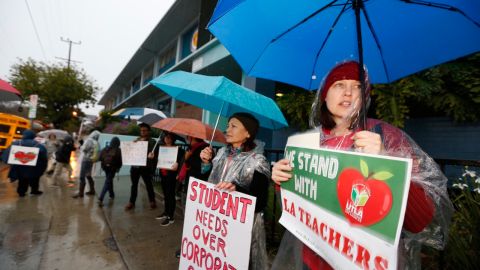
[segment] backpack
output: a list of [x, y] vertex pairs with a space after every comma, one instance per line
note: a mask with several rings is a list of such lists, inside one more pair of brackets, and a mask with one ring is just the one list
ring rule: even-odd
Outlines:
[[106, 148], [103, 152], [102, 150], [100, 161], [101, 159], [101, 166], [105, 168], [106, 167], [111, 167], [113, 166], [115, 161], [116, 149], [114, 148]]
[[100, 147], [98, 142], [94, 142], [92, 155], [91, 157], [91, 161], [95, 163], [96, 162], [99, 160], [100, 156], [100, 149], [99, 149]]

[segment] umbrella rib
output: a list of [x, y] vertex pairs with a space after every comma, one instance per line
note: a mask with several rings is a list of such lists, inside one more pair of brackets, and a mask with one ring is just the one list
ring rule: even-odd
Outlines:
[[390, 81], [388, 69], [386, 64], [382, 48], [378, 39], [378, 37], [375, 32], [369, 16], [365, 7], [365, 5], [364, 5], [360, 8], [362, 9], [369, 29], [374, 39], [376, 45], [378, 49], [381, 56], [381, 59], [386, 76], [388, 81]]
[[[320, 48], [319, 48], [315, 57], [315, 60], [312, 68], [311, 75], [312, 77], [314, 74], [314, 72], [318, 58], [321, 52], [325, 46], [328, 40], [339, 20], [346, 10], [348, 6], [348, 0], [343, 6], [342, 10], [341, 11], [338, 15], [333, 23]], [[310, 84], [309, 89], [311, 89], [313, 81], [314, 80], [310, 80]]]
[[411, 4], [422, 5], [430, 7], [448, 10], [453, 12], [457, 12], [459, 13], [478, 27], [480, 27], [480, 23], [475, 21], [474, 19], [469, 16], [464, 12], [458, 8], [450, 5], [424, 1], [420, 0], [399, 0], [406, 3], [407, 4]]
[[[238, 2], [235, 6], [232, 7], [228, 10], [224, 11], [224, 12], [220, 17], [219, 15], [215, 21], [213, 21], [209, 22], [207, 26], [204, 28], [208, 29], [209, 27], [220, 19], [228, 13], [239, 6], [241, 4], [245, 2], [246, 1], [240, 1], [242, 2]], [[216, 5], [218, 6], [220, 5], [222, 0], [219, 0], [219, 3]], [[214, 13], [215, 15], [215, 10]]]
[[259, 53], [257, 58], [253, 64], [251, 66], [247, 73], [250, 74], [252, 70], [260, 59], [263, 54], [269, 46], [278, 40], [282, 37], [296, 28], [307, 21], [314, 17], [321, 12], [330, 7], [334, 5], [338, 0], [333, 0], [333, 1], [322, 7], [311, 14], [280, 34], [275, 37], [269, 42], [267, 43], [261, 53]]

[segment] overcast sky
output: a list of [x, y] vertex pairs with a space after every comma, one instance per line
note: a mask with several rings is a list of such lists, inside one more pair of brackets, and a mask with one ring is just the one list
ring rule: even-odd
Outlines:
[[[8, 80], [10, 67], [18, 62], [17, 58], [26, 59], [30, 57], [35, 60], [50, 63], [63, 61], [55, 57], [68, 58], [68, 43], [60, 41], [61, 37], [82, 43], [78, 45], [72, 45], [71, 59], [81, 63], [74, 63], [78, 68], [83, 68], [102, 90], [102, 94], [110, 85], [149, 34], [175, 1], [171, 0], [0, 0], [0, 79]], [[104, 106], [98, 106], [86, 109], [83, 105], [82, 110], [88, 114], [97, 114]], [[97, 98], [101, 97], [100, 93]]]

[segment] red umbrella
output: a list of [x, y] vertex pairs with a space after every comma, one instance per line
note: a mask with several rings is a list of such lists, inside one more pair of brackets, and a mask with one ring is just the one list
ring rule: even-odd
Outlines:
[[0, 80], [0, 100], [4, 101], [17, 100], [21, 100], [21, 95], [20, 91], [16, 89], [7, 82], [1, 79]]
[[[164, 130], [174, 133], [202, 139], [209, 140], [212, 138], [213, 128], [210, 126], [200, 121], [195, 119], [179, 118], [168, 118], [161, 120], [151, 126], [157, 128]], [[225, 136], [219, 130], [215, 130], [213, 140], [222, 143], [226, 143]]]

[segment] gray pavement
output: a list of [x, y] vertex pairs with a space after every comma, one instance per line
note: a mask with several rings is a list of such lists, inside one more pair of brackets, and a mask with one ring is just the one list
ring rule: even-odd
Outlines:
[[[136, 207], [133, 211], [125, 212], [124, 205], [128, 202], [130, 187], [129, 177], [125, 176], [115, 179], [114, 188], [116, 195], [115, 200], [110, 200], [107, 195], [102, 209], [97, 204], [98, 196], [86, 196], [82, 199], [74, 199], [70, 196], [76, 191], [76, 187], [49, 188], [47, 183], [49, 179], [45, 176], [41, 180], [41, 189], [45, 193], [40, 196], [27, 195], [24, 199], [18, 197], [16, 191], [16, 183], [10, 183], [6, 178], [7, 171], [4, 164], [0, 164], [0, 269], [130, 269], [178, 269], [178, 261], [173, 254], [180, 244], [183, 222], [183, 212], [177, 208], [175, 223], [165, 227], [160, 226], [160, 221], [154, 219], [163, 209], [162, 198], [157, 194], [158, 209], [150, 210], [145, 189], [140, 183]], [[101, 190], [104, 180], [100, 177], [95, 179], [97, 193]]]

